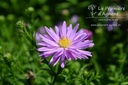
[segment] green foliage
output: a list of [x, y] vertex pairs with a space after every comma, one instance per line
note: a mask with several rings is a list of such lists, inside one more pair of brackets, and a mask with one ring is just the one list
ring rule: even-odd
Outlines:
[[[96, 4], [98, 6], [103, 6], [107, 5], [107, 6], [111, 5], [115, 5], [114, 1], [110, 1], [100, 0], [96, 1], [92, 0], [88, 1], [81, 0], [66, 0], [62, 1], [56, 0], [0, 0], [0, 69], [0, 85], [57, 85], [128, 85], [128, 47], [128, 43], [127, 20], [124, 25], [123, 22], [120, 22], [122, 26], [115, 29], [111, 31], [107, 31], [105, 26], [98, 27], [89, 25], [93, 23], [97, 24], [102, 23], [107, 23], [105, 22], [100, 22], [95, 19], [87, 19], [86, 17], [90, 16], [90, 10], [88, 10], [88, 6], [92, 4]], [[50, 56], [47, 60], [43, 60], [38, 56], [38, 52], [36, 51], [35, 32], [41, 27], [45, 26], [52, 27], [64, 21], [68, 21], [68, 24], [72, 23], [70, 18], [74, 15], [78, 15], [78, 23], [80, 24], [80, 28], [87, 28], [93, 32], [93, 36], [92, 40], [94, 41], [95, 46], [89, 50], [91, 51], [93, 56], [86, 60], [69, 61], [64, 69], [60, 68], [59, 63], [54, 68], [52, 65], [48, 65], [48, 62], [51, 57]], [[128, 8], [127, 1], [123, 0], [125, 1], [121, 1], [115, 3], [121, 4], [126, 7], [126, 13]]]

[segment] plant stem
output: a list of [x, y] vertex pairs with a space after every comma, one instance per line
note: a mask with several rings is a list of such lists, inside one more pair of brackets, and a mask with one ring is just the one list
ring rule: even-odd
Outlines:
[[48, 65], [48, 61], [45, 59], [44, 59], [47, 64], [53, 73], [55, 76], [56, 74], [55, 72], [50, 65]]
[[54, 85], [56, 80], [58, 76], [62, 71], [63, 69], [59, 66], [57, 69], [57, 73], [55, 74], [52, 82], [51, 85]]
[[13, 78], [15, 84], [13, 85], [16, 85], [16, 80], [14, 74], [12, 70], [12, 68], [9, 68]]
[[53, 79], [53, 81], [51, 85], [54, 85], [57, 78], [58, 74], [56, 74]]

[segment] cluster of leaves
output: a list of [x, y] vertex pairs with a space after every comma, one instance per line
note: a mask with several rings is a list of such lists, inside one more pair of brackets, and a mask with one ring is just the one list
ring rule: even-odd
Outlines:
[[[51, 84], [60, 85], [128, 85], [128, 67], [127, 69], [128, 63], [127, 64], [128, 56], [128, 32], [126, 31], [127, 27], [126, 26], [125, 31], [120, 27], [112, 31], [108, 32], [105, 27], [100, 27], [90, 26], [90, 24], [95, 23], [100, 23], [93, 19], [86, 19], [86, 17], [90, 16], [90, 11], [87, 7], [91, 4], [95, 4], [98, 6], [102, 6], [109, 5], [110, 2], [113, 4], [115, 3], [114, 1], [108, 1], [102, 0], [96, 1], [92, 0], [88, 1], [82, 0], [81, 1], [75, 0], [67, 0], [63, 1], [55, 0], [28, 0], [24, 1], [20, 0], [21, 1], [15, 0], [1, 0], [0, 3], [0, 46], [0, 85], [46, 85]], [[68, 22], [68, 23], [72, 23], [70, 18], [74, 15], [78, 15], [78, 22], [82, 28], [87, 28], [93, 32], [93, 39], [95, 46], [91, 49], [93, 56], [88, 60], [80, 60], [67, 62], [66, 67], [62, 70], [58, 65], [54, 67], [47, 65], [48, 62], [38, 57], [38, 53], [36, 50], [36, 44], [34, 38], [34, 32], [39, 28], [43, 26], [53, 27], [56, 24], [64, 20]], [[128, 8], [127, 1], [118, 1], [117, 3], [126, 7], [126, 12]]]

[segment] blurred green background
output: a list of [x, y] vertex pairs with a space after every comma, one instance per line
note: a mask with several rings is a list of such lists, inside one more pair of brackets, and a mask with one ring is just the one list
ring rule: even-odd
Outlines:
[[[38, 58], [38, 53], [35, 48], [24, 35], [24, 34], [20, 28], [19, 30], [16, 26], [17, 21], [22, 20], [34, 41], [33, 33], [41, 27], [45, 26], [49, 27], [53, 27], [60, 24], [65, 21], [69, 24], [73, 24], [73, 27], [77, 23], [81, 24], [80, 25], [79, 29], [83, 28], [92, 31], [93, 35], [92, 39], [95, 45], [93, 48], [89, 49], [93, 55], [89, 60], [83, 60], [73, 61], [69, 62], [62, 72], [58, 77], [55, 85], [128, 85], [128, 46], [128, 0], [59, 0], [4, 0], [0, 0], [0, 85], [50, 85], [47, 83], [52, 81], [52, 78], [47, 71], [41, 69], [44, 68], [48, 68], [48, 66], [41, 62], [40, 56]], [[96, 18], [86, 18], [91, 16], [91, 10], [88, 9], [88, 6], [93, 4], [99, 7], [112, 6], [116, 6], [125, 7], [125, 10], [115, 11], [113, 12], [119, 13], [119, 16], [114, 16], [114, 19], [118, 19], [117, 22], [120, 26], [115, 27], [114, 26], [112, 30], [108, 30], [108, 26], [91, 26], [91, 24], [104, 24], [108, 21], [100, 21]], [[103, 12], [107, 13], [109, 10], [100, 10], [95, 9], [96, 13]], [[94, 17], [99, 17], [98, 14]], [[111, 19], [111, 16], [106, 17]], [[52, 68], [55, 70], [57, 67]], [[99, 16], [104, 17], [106, 16]]]

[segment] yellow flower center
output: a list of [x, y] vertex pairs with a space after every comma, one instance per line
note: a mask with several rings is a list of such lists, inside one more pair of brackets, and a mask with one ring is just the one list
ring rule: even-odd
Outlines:
[[64, 48], [67, 48], [70, 44], [70, 40], [67, 38], [61, 38], [63, 39], [59, 40], [59, 45]]

